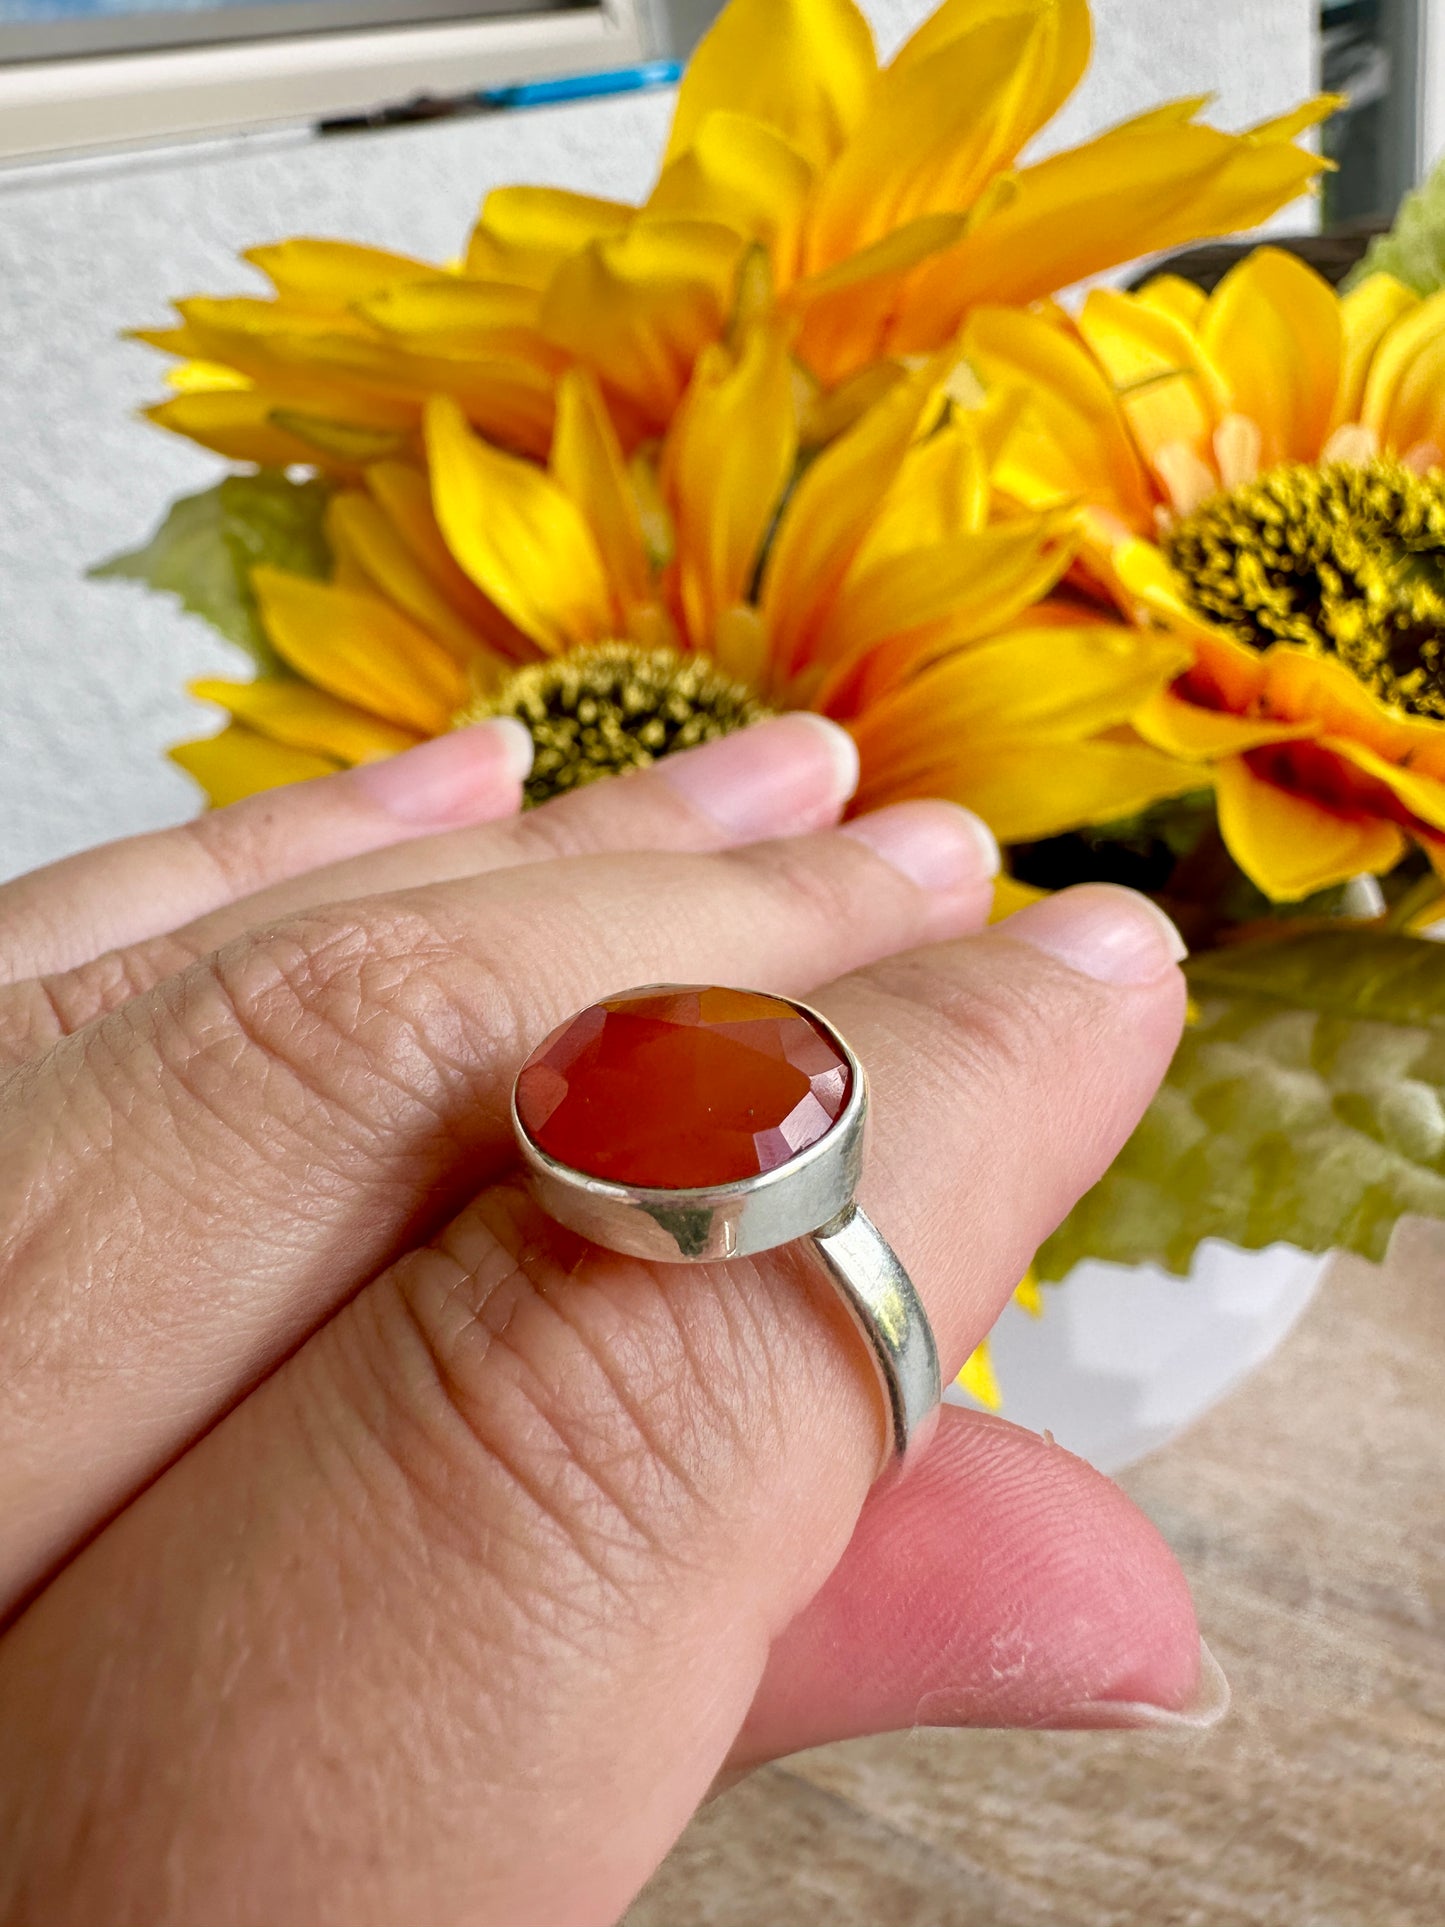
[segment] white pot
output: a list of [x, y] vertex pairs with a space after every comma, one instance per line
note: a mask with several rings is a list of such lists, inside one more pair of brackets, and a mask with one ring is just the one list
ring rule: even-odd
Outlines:
[[[1315, 1294], [1330, 1259], [1283, 1244], [1248, 1252], [1214, 1239], [1199, 1245], [1188, 1278], [1179, 1278], [1151, 1265], [1125, 1266], [1090, 1260], [1077, 1264], [1060, 1286], [1043, 1288], [1044, 1316], [1035, 1318], [1011, 1302], [989, 1341], [1005, 1417], [1033, 1431], [1049, 1431], [1060, 1444], [1112, 1475], [1168, 1442], [1231, 1391], [1278, 1346]], [[952, 1402], [972, 1406], [972, 1398], [953, 1387], [945, 1396]]]

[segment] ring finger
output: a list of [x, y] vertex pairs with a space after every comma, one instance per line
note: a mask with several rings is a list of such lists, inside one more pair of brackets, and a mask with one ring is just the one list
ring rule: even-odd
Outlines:
[[793, 992], [903, 946], [980, 925], [990, 902], [991, 850], [978, 822], [947, 804], [906, 804], [825, 835], [710, 855], [615, 855], [528, 865], [422, 891], [331, 908], [243, 939], [58, 1045], [0, 1099], [0, 1352], [15, 1362], [0, 1390], [0, 1601], [31, 1583], [377, 1270], [438, 1223], [509, 1159], [508, 1089], [519, 1040], [627, 981], [727, 979]]

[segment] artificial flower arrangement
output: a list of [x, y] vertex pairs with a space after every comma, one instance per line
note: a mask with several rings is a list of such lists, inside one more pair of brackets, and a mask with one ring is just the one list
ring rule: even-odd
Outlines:
[[394, 751], [482, 714], [516, 714], [535, 735], [531, 802], [784, 708], [815, 707], [847, 725], [861, 750], [860, 810], [917, 794], [953, 797], [987, 818], [1009, 855], [998, 907], [1091, 876], [1130, 882], [1165, 903], [1192, 943], [1193, 1020], [1165, 1088], [1122, 1158], [1039, 1252], [1038, 1279], [1057, 1280], [1085, 1255], [1187, 1271], [1202, 1238], [1380, 1254], [1401, 1213], [1445, 1216], [1445, 950], [1420, 938], [1445, 905], [1445, 298], [1384, 254], [1343, 298], [1292, 254], [1261, 246], [1208, 293], [1170, 274], [1061, 306], [1057, 292], [1139, 257], [1257, 224], [1305, 190], [1324, 164], [1298, 139], [1335, 104], [1326, 98], [1237, 136], [1199, 122], [1199, 101], [1169, 103], [1041, 163], [1017, 159], [1078, 83], [1091, 51], [1087, 0], [946, 0], [883, 71], [854, 0], [731, 0], [688, 67], [656, 188], [640, 207], [536, 187], [492, 192], [459, 265], [441, 266], [339, 241], [297, 239], [250, 251], [269, 294], [179, 301], [177, 324], [141, 337], [179, 359], [153, 420], [240, 465], [213, 489], [177, 504], [149, 547], [106, 568], [172, 591], [254, 656], [253, 679], [194, 685], [230, 722], [173, 753], [215, 803]]

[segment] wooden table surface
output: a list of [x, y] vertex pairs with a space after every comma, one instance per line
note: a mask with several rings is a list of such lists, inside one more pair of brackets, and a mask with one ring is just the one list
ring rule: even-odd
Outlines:
[[1281, 1352], [1186, 1437], [1125, 1476], [1123, 1483], [1167, 1535], [1191, 1577], [1203, 1629], [1235, 1688], [1231, 1715], [1209, 1735], [918, 1732], [823, 1749], [761, 1772], [702, 1813], [627, 1917], [633, 1927], [1201, 1927], [1445, 1927], [1445, 1228], [1407, 1225], [1384, 1270], [1339, 1261]]

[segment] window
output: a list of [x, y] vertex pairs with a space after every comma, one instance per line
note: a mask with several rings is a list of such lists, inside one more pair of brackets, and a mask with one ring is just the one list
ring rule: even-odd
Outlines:
[[143, 142], [364, 114], [421, 98], [448, 99], [516, 83], [623, 68], [684, 52], [717, 8], [718, 0], [0, 0], [0, 160], [32, 159]]
[[1403, 194], [1424, 175], [1445, 139], [1445, 126], [1431, 125], [1443, 103], [1431, 97], [1432, 61], [1440, 58], [1441, 0], [1325, 0], [1321, 8], [1323, 84], [1349, 97], [1347, 106], [1325, 126], [1322, 145], [1338, 169], [1324, 183], [1325, 218], [1328, 225], [1386, 225]]

